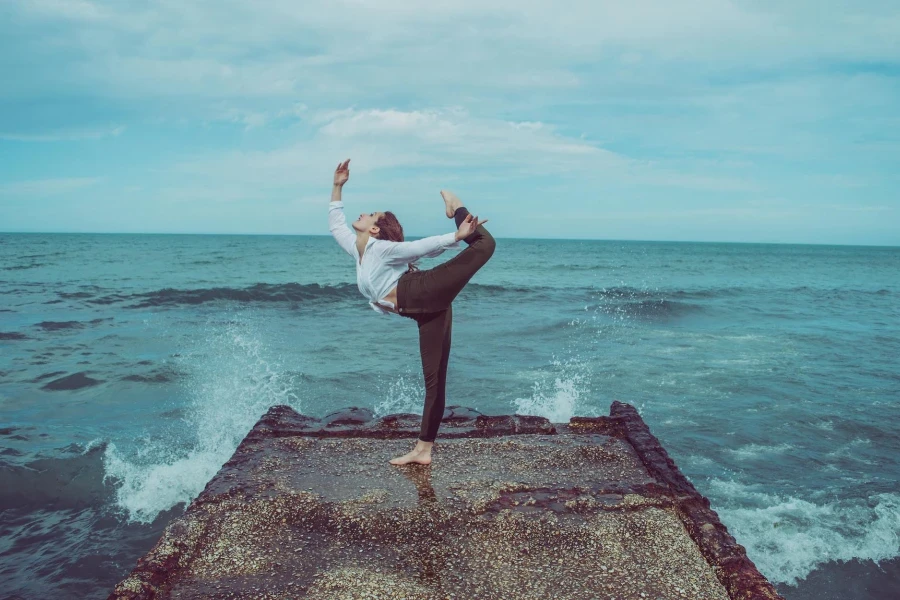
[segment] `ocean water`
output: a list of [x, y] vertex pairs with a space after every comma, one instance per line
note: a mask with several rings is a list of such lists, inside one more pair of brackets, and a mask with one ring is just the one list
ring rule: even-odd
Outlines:
[[[455, 301], [453, 346], [448, 375], [448, 403], [467, 405], [489, 414], [520, 412], [565, 421], [574, 415], [606, 415], [613, 399], [632, 403], [759, 568], [788, 599], [896, 599], [900, 585], [900, 248], [498, 239], [496, 254]], [[414, 321], [372, 312], [356, 288], [354, 265], [329, 236], [257, 236], [0, 234], [0, 598], [104, 598], [227, 459], [262, 412], [277, 403], [320, 417], [343, 406], [367, 406], [377, 413], [420, 412], [423, 390]], [[420, 263], [426, 268], [452, 257], [452, 251]]]

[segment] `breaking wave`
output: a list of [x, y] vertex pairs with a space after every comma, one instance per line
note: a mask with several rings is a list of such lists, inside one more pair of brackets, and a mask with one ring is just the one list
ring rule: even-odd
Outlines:
[[900, 495], [892, 493], [875, 494], [866, 500], [844, 499], [819, 503], [794, 497], [763, 493], [738, 483], [713, 479], [709, 482], [711, 499], [721, 498], [723, 506], [714, 500], [715, 510], [732, 535], [745, 547], [748, 556], [765, 576], [774, 582], [795, 585], [820, 565], [834, 561], [845, 562], [856, 559], [880, 562], [900, 555]]
[[177, 505], [189, 503], [231, 456], [243, 438], [270, 406], [284, 403], [302, 411], [295, 389], [294, 375], [281, 365], [280, 357], [274, 355], [251, 321], [230, 319], [223, 324], [211, 322], [207, 328], [212, 332], [204, 339], [197, 340], [197, 347], [182, 353], [180, 371], [184, 372], [190, 399], [184, 411], [183, 421], [191, 439], [188, 443], [170, 440], [161, 435], [135, 447], [110, 442], [104, 454], [105, 479], [115, 485], [115, 505], [132, 521], [151, 523], [160, 513]]

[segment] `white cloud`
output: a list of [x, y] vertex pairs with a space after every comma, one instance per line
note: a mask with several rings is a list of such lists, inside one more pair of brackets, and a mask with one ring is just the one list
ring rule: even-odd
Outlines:
[[[900, 5], [892, 1], [665, 0], [544, 2], [513, 0], [435, 0], [426, 6], [406, 0], [210, 0], [127, 3], [110, 0], [18, 0], [4, 6], [12, 18], [0, 25], [1, 77], [17, 84], [0, 88], [0, 102], [31, 117], [18, 120], [11, 110], [0, 125], [0, 142], [83, 140], [119, 135], [127, 124], [130, 135], [115, 146], [147, 142], [129, 173], [148, 191], [178, 202], [284, 202], [284, 198], [309, 197], [329, 181], [336, 161], [351, 156], [358, 197], [389, 197], [398, 189], [411, 198], [433, 183], [458, 177], [485, 184], [515, 212], [521, 199], [554, 187], [562, 198], [602, 190], [603, 197], [665, 205], [675, 193], [692, 211], [677, 214], [707, 218], [704, 202], [716, 199], [778, 197], [797, 204], [814, 197], [820, 205], [850, 206], [864, 186], [867, 207], [893, 204], [900, 146], [896, 117], [900, 88], [894, 66], [900, 62]], [[60, 122], [78, 100], [86, 105], [65, 130], [26, 130], [19, 123], [40, 124], [44, 100], [65, 102], [65, 111], [48, 104], [46, 113]], [[98, 114], [124, 126], [95, 130]], [[47, 175], [57, 167], [47, 159]]]
[[[319, 130], [320, 136], [342, 140], [374, 140], [396, 138], [420, 144], [422, 152], [448, 152], [457, 156], [471, 158], [488, 156], [501, 163], [526, 157], [542, 162], [559, 158], [567, 160], [574, 155], [587, 156], [609, 161], [616, 161], [615, 155], [576, 138], [570, 138], [557, 134], [552, 126], [544, 123], [528, 122], [522, 123], [472, 116], [463, 108], [455, 107], [443, 110], [436, 109], [405, 111], [392, 109], [347, 110], [329, 114], [330, 118]], [[423, 161], [428, 161], [427, 154], [423, 154]]]
[[624, 156], [602, 148], [582, 138], [563, 135], [552, 125], [541, 122], [516, 122], [478, 117], [459, 107], [415, 111], [351, 108], [311, 114], [310, 120], [318, 126], [309, 138], [291, 145], [270, 150], [236, 151], [187, 158], [176, 167], [184, 178], [211, 180], [229, 196], [270, 198], [279, 189], [326, 186], [338, 160], [350, 158], [354, 181], [372, 182], [363, 185], [397, 187], [396, 183], [382, 182], [367, 175], [391, 171], [391, 179], [402, 178], [408, 186], [417, 180], [445, 180], [450, 172], [466, 172], [467, 181], [517, 181], [534, 176], [556, 176], [562, 181], [581, 182], [585, 187], [616, 184], [643, 187], [667, 187], [697, 190], [742, 191], [757, 189], [753, 182], [709, 167], [693, 172]]
[[579, 138], [568, 138], [555, 132], [551, 126], [532, 123], [524, 127], [508, 121], [475, 117], [459, 107], [418, 111], [404, 111], [393, 109], [347, 109], [314, 114], [310, 121], [319, 125], [311, 139], [271, 151], [231, 152], [219, 157], [204, 157], [181, 164], [181, 170], [209, 172], [228, 177], [246, 177], [256, 182], [297, 183], [305, 179], [304, 173], [317, 179], [334, 167], [332, 163], [345, 155], [352, 158], [357, 173], [400, 167], [487, 167], [496, 165], [541, 170], [571, 170], [577, 168], [573, 158], [597, 167], [612, 168], [624, 160]]
[[[40, 82], [123, 97], [190, 95], [200, 98], [237, 98], [303, 95], [333, 102], [346, 93], [384, 92], [388, 88], [422, 94], [425, 86], [471, 90], [564, 89], [583, 87], [596, 77], [625, 82], [637, 72], [669, 78], [672, 64], [683, 63], [692, 79], [739, 64], [745, 67], [781, 67], [791, 62], [838, 58], [842, 60], [883, 60], [900, 58], [900, 12], [892, 5], [808, 5], [809, 11], [794, 9], [794, 4], [704, 0], [575, 1], [562, 8], [555, 2], [524, 3], [511, 0], [448, 0], [429, 3], [427, 9], [406, 0], [335, 0], [193, 1], [159, 0], [152, 3], [135, 3], [44, 0], [14, 5], [32, 21], [70, 19], [79, 26], [53, 40], [56, 47], [73, 49], [61, 82]], [[813, 27], [809, 15], [818, 14]]]
[[208, 121], [225, 121], [243, 124], [246, 131], [257, 128], [263, 127], [271, 123], [284, 119], [297, 120], [304, 116], [308, 108], [304, 103], [295, 103], [288, 107], [275, 110], [257, 110], [241, 108], [220, 103], [205, 116]]

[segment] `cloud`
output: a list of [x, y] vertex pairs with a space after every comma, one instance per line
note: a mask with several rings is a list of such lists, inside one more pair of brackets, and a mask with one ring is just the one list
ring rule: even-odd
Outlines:
[[242, 108], [221, 103], [213, 108], [207, 116], [206, 120], [211, 122], [222, 121], [243, 124], [245, 131], [265, 126], [278, 121], [287, 121], [292, 122], [302, 118], [309, 108], [303, 103], [295, 103], [288, 107], [275, 110], [258, 110]]
[[[626, 83], [652, 76], [668, 83], [685, 76], [695, 81], [735, 65], [757, 68], [838, 57], [842, 60], [880, 60], [900, 54], [894, 41], [900, 36], [900, 16], [890, 4], [857, 5], [838, 2], [808, 5], [810, 12], [783, 4], [713, 0], [687, 0], [678, 4], [659, 0], [569, 2], [563, 11], [553, 2], [527, 4], [511, 0], [444, 0], [429, 3], [428, 11], [405, 0], [311, 0], [300, 4], [290, 0], [264, 0], [252, 3], [235, 0], [135, 3], [46, 0], [11, 5], [24, 25], [39, 29], [45, 24], [68, 20], [76, 27], [56, 32], [53, 46], [62, 51], [60, 73], [38, 73], [32, 84], [123, 97], [191, 95], [194, 99], [311, 95], [333, 102], [346, 94], [398, 92], [427, 96], [430, 103], [443, 104], [429, 88], [455, 89], [467, 94], [475, 90], [546, 89], [555, 94], [592, 85], [600, 77]], [[28, 43], [34, 53], [41, 52], [37, 37]], [[817, 13], [816, 27], [810, 27], [808, 14]], [[690, 68], [676, 73], [671, 67], [680, 64]]]
[[495, 162], [506, 162], [524, 157], [541, 157], [546, 160], [567, 159], [573, 156], [587, 156], [612, 162], [618, 160], [613, 154], [579, 139], [571, 139], [557, 133], [552, 125], [538, 122], [517, 122], [498, 119], [482, 118], [471, 115], [463, 108], [456, 107], [443, 110], [434, 109], [406, 111], [392, 109], [344, 110], [320, 116], [319, 122], [324, 122], [318, 133], [324, 138], [343, 142], [357, 140], [379, 140], [386, 136], [420, 144], [423, 149], [430, 147], [435, 152], [447, 151], [460, 157], [493, 157]]
[[304, 171], [318, 178], [334, 169], [333, 161], [345, 155], [354, 159], [355, 172], [366, 172], [402, 167], [457, 167], [484, 168], [499, 165], [524, 169], [553, 170], [571, 170], [577, 168], [572, 159], [590, 162], [596, 166], [613, 167], [623, 159], [578, 138], [569, 138], [557, 133], [551, 125], [534, 123], [522, 124], [499, 119], [479, 118], [458, 107], [405, 111], [394, 109], [346, 109], [316, 113], [309, 118], [315, 128], [310, 139], [270, 151], [231, 152], [219, 157], [206, 157], [182, 163], [181, 170], [250, 177], [255, 181], [300, 182]]
[[740, 178], [707, 172], [691, 173], [616, 154], [582, 138], [563, 135], [553, 125], [534, 121], [520, 122], [474, 116], [461, 106], [442, 109], [414, 110], [350, 108], [311, 114], [308, 122], [316, 125], [309, 138], [289, 146], [267, 151], [231, 152], [185, 160], [177, 167], [182, 173], [224, 181], [233, 194], [235, 185], [244, 186], [261, 195], [265, 190], [287, 186], [323, 185], [339, 159], [352, 158], [352, 171], [356, 176], [407, 168], [414, 171], [402, 175], [403, 179], [434, 178], [434, 173], [465, 170], [469, 179], [512, 179], [530, 176], [557, 176], [576, 179], [587, 185], [598, 181], [709, 190], [753, 190], [754, 184]]
[[[565, 5], [504, 0], [433, 0], [426, 9], [405, 0], [209, 0], [124, 3], [113, 0], [10, 0], [0, 27], [0, 77], [17, 84], [0, 88], [0, 143], [72, 141], [60, 147], [16, 147], [33, 177], [53, 180], [75, 158], [93, 172], [123, 173], [161, 202], [202, 202], [211, 211], [218, 203], [287, 202], [286, 198], [313, 197], [341, 158], [351, 157], [359, 198], [415, 197], [436, 181], [476, 183], [515, 216], [521, 205], [552, 193], [591, 212], [608, 200], [649, 207], [647, 215], [665, 215], [673, 200], [693, 212], [678, 213], [706, 219], [709, 204], [777, 197], [797, 207], [811, 198], [820, 205], [851, 206], [864, 188], [867, 207], [894, 205], [900, 147], [898, 129], [900, 6], [889, 1], [659, 0], [576, 0]], [[0, 167], [0, 181], [22, 175]], [[80, 153], [78, 142], [92, 141], [92, 153]]]

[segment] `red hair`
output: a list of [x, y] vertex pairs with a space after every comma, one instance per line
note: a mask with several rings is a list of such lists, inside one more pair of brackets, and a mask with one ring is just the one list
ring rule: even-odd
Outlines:
[[[377, 220], [375, 224], [379, 227], [380, 231], [377, 237], [379, 239], [396, 242], [404, 242], [403, 228], [394, 214], [387, 210], [382, 217]], [[419, 270], [414, 263], [410, 262], [408, 272]]]

